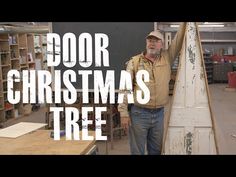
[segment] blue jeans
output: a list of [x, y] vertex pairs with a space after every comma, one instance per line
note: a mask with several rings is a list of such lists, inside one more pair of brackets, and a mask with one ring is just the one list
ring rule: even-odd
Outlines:
[[129, 139], [131, 154], [134, 155], [144, 155], [145, 153], [145, 147], [147, 147], [147, 151], [149, 155], [159, 155], [161, 154], [162, 144], [163, 135], [164, 119], [164, 108], [152, 109], [143, 108], [132, 105], [130, 111], [131, 125], [129, 128]]

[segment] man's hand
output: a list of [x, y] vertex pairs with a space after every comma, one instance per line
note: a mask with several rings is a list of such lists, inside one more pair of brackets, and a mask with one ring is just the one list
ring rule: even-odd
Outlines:
[[126, 135], [128, 130], [129, 125], [131, 125], [131, 122], [130, 117], [121, 117], [121, 125], [124, 129]]

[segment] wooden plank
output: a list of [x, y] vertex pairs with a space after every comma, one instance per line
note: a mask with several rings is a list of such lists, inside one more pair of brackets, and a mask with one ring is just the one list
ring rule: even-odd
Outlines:
[[[61, 137], [61, 141], [56, 141], [52, 138], [50, 137], [51, 131], [52, 130], [38, 130], [22, 136], [15, 139], [7, 138], [0, 138], [0, 154], [5, 154], [26, 155], [63, 155], [61, 154], [68, 155], [74, 155], [85, 154], [94, 146], [95, 142], [95, 140], [91, 141], [87, 141], [79, 140], [80, 141], [73, 140], [67, 141], [66, 142], [65, 137]], [[89, 131], [89, 136], [94, 136], [96, 132]]]
[[22, 122], [17, 124], [16, 124], [6, 128], [0, 130], [0, 137], [11, 138], [16, 138], [23, 135], [36, 130], [41, 128], [47, 125], [43, 123], [34, 123], [26, 122]]
[[164, 141], [163, 153], [166, 154], [218, 154], [217, 142], [215, 136], [214, 124], [210, 101], [207, 77], [204, 66], [204, 62], [198, 29], [196, 23], [191, 22], [187, 24], [183, 46], [180, 57], [179, 64], [174, 93], [170, 116], [168, 121], [168, 125]]

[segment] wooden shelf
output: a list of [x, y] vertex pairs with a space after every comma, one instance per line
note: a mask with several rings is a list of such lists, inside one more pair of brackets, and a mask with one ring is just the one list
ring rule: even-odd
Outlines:
[[14, 60], [19, 61], [19, 58], [12, 58], [9, 60], [14, 61], [16, 61]]
[[27, 64], [26, 66], [20, 66], [21, 70], [23, 68], [28, 68]]
[[8, 64], [6, 65], [0, 65], [2, 67], [10, 67], [12, 65]]
[[0, 52], [1, 55], [10, 54], [10, 52]]
[[0, 42], [9, 42], [9, 40], [7, 39], [0, 39]]
[[[42, 61], [46, 61], [46, 47], [43, 43], [47, 44], [46, 41], [46, 34], [20, 33], [5, 33], [0, 35], [0, 53], [1, 57], [0, 66], [0, 103], [3, 108], [0, 108], [0, 123], [7, 120], [8, 121], [12, 117], [14, 117], [14, 110], [19, 110], [19, 115], [23, 115], [23, 106], [28, 105], [32, 105], [28, 103], [24, 105], [21, 98], [20, 103], [14, 105], [8, 104], [6, 87], [7, 83], [7, 72], [11, 69], [17, 70], [20, 72], [22, 77], [22, 70], [30, 71], [28, 70], [35, 70], [36, 65], [38, 61], [37, 59], [42, 59]], [[14, 90], [22, 91], [22, 78], [20, 78], [21, 81], [18, 83], [14, 83]], [[47, 64], [42, 62], [41, 68], [44, 69], [43, 65]], [[8, 109], [4, 110], [6, 108], [5, 106], [9, 107]], [[44, 41], [43, 39], [44, 36]]]

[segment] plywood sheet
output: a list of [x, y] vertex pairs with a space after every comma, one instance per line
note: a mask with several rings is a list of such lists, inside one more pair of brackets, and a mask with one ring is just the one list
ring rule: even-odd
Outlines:
[[41, 128], [47, 125], [43, 123], [36, 123], [26, 122], [22, 122], [17, 124], [16, 124], [0, 130], [0, 137], [11, 138], [16, 138], [18, 137], [26, 134]]
[[[50, 136], [52, 130], [37, 130], [33, 132], [25, 135], [18, 138], [1, 138], [0, 136], [0, 155], [83, 155], [87, 154], [90, 150], [95, 144], [96, 140], [90, 140], [92, 141], [84, 140], [66, 140], [64, 135], [61, 139], [62, 140], [56, 141], [52, 138]], [[90, 131], [88, 132], [89, 136], [95, 136], [95, 132], [94, 131]], [[80, 135], [81, 137], [81, 133], [80, 131]]]

